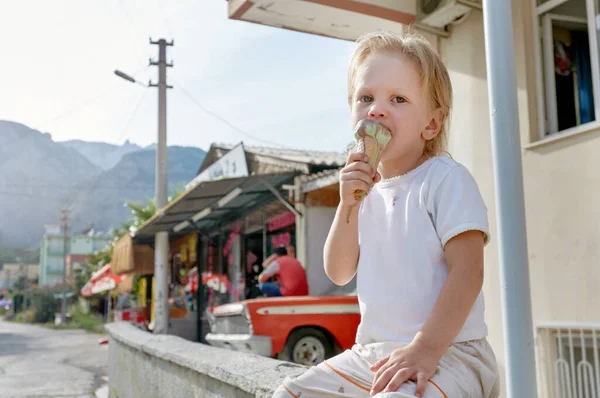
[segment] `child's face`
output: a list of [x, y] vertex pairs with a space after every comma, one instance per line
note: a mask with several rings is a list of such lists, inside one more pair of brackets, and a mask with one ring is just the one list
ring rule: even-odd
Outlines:
[[382, 53], [376, 53], [370, 55], [360, 67], [356, 75], [355, 90], [352, 100], [352, 122], [354, 127], [361, 119], [374, 119], [379, 121], [391, 131], [392, 138], [386, 148], [381, 159], [382, 163], [392, 159], [410, 155], [419, 157], [423, 152], [425, 141], [434, 137], [439, 130], [439, 122], [436, 117], [437, 112], [432, 112], [427, 96], [422, 89], [420, 72], [414, 61], [407, 57]]

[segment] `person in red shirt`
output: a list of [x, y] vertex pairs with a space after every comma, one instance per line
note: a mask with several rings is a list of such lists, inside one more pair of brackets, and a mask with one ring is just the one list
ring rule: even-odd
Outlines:
[[[259, 288], [263, 294], [270, 297], [277, 296], [301, 296], [308, 295], [308, 285], [305, 271], [300, 262], [293, 257], [289, 256], [285, 247], [276, 248], [274, 252], [265, 262], [266, 267], [259, 276]], [[267, 282], [272, 276], [278, 276], [279, 282]]]

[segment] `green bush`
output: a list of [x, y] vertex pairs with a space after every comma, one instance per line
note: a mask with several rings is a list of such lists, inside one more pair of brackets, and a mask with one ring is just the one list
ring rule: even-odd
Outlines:
[[53, 291], [49, 289], [39, 288], [35, 288], [30, 291], [29, 298], [30, 308], [34, 313], [33, 322], [38, 323], [46, 323], [50, 321], [54, 321], [56, 311], [58, 310], [58, 301], [53, 296]]
[[22, 312], [17, 313], [14, 318], [15, 322], [28, 323], [34, 323], [35, 317], [35, 312], [32, 308]]
[[72, 322], [73, 326], [81, 328], [89, 331], [98, 332], [102, 332], [104, 323], [102, 317], [96, 314], [92, 313], [86, 313], [80, 305], [74, 305], [69, 308], [69, 312], [72, 316]]

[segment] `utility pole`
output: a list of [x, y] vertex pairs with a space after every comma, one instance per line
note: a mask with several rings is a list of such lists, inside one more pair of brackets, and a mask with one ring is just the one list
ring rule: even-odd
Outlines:
[[[149, 87], [158, 87], [158, 135], [156, 153], [155, 200], [157, 212], [167, 204], [168, 191], [167, 168], [167, 128], [166, 123], [167, 89], [172, 87], [167, 84], [166, 68], [174, 65], [166, 62], [166, 52], [167, 46], [173, 46], [173, 40], [169, 44], [164, 38], [154, 42], [150, 38], [150, 44], [159, 46], [159, 55], [158, 62], [150, 60], [150, 66], [158, 66], [158, 84], [149, 83]], [[168, 330], [168, 268], [169, 236], [167, 231], [156, 232], [155, 239], [155, 285], [154, 298], [155, 334], [166, 334]]]
[[496, 191], [496, 210], [497, 216], [501, 275], [502, 309], [504, 324], [507, 389], [507, 397], [537, 397], [530, 284], [526, 232], [521, 150], [519, 131], [516, 78], [511, 4], [511, 0], [483, 0], [485, 43], [493, 156]]
[[61, 212], [61, 221], [63, 232], [63, 290], [61, 310], [61, 323], [64, 324], [66, 323], [67, 304], [67, 268], [68, 234], [68, 210], [64, 207]]

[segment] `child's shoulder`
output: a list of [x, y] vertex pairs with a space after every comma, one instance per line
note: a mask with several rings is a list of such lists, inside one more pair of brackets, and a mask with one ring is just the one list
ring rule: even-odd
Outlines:
[[461, 175], [465, 176], [470, 175], [470, 173], [465, 166], [455, 160], [448, 155], [444, 154], [442, 155], [438, 155], [430, 159], [430, 164], [428, 176], [429, 179], [433, 180], [432, 182], [441, 182], [447, 178], [450, 174], [457, 175]]
[[[461, 200], [471, 197], [478, 199], [480, 196], [479, 187], [474, 177], [466, 166], [446, 155], [439, 155], [432, 159], [431, 167], [429, 169], [426, 181], [428, 196], [435, 201], [445, 198], [446, 201], [449, 197], [462, 198]], [[469, 201], [464, 201], [465, 204]]]

